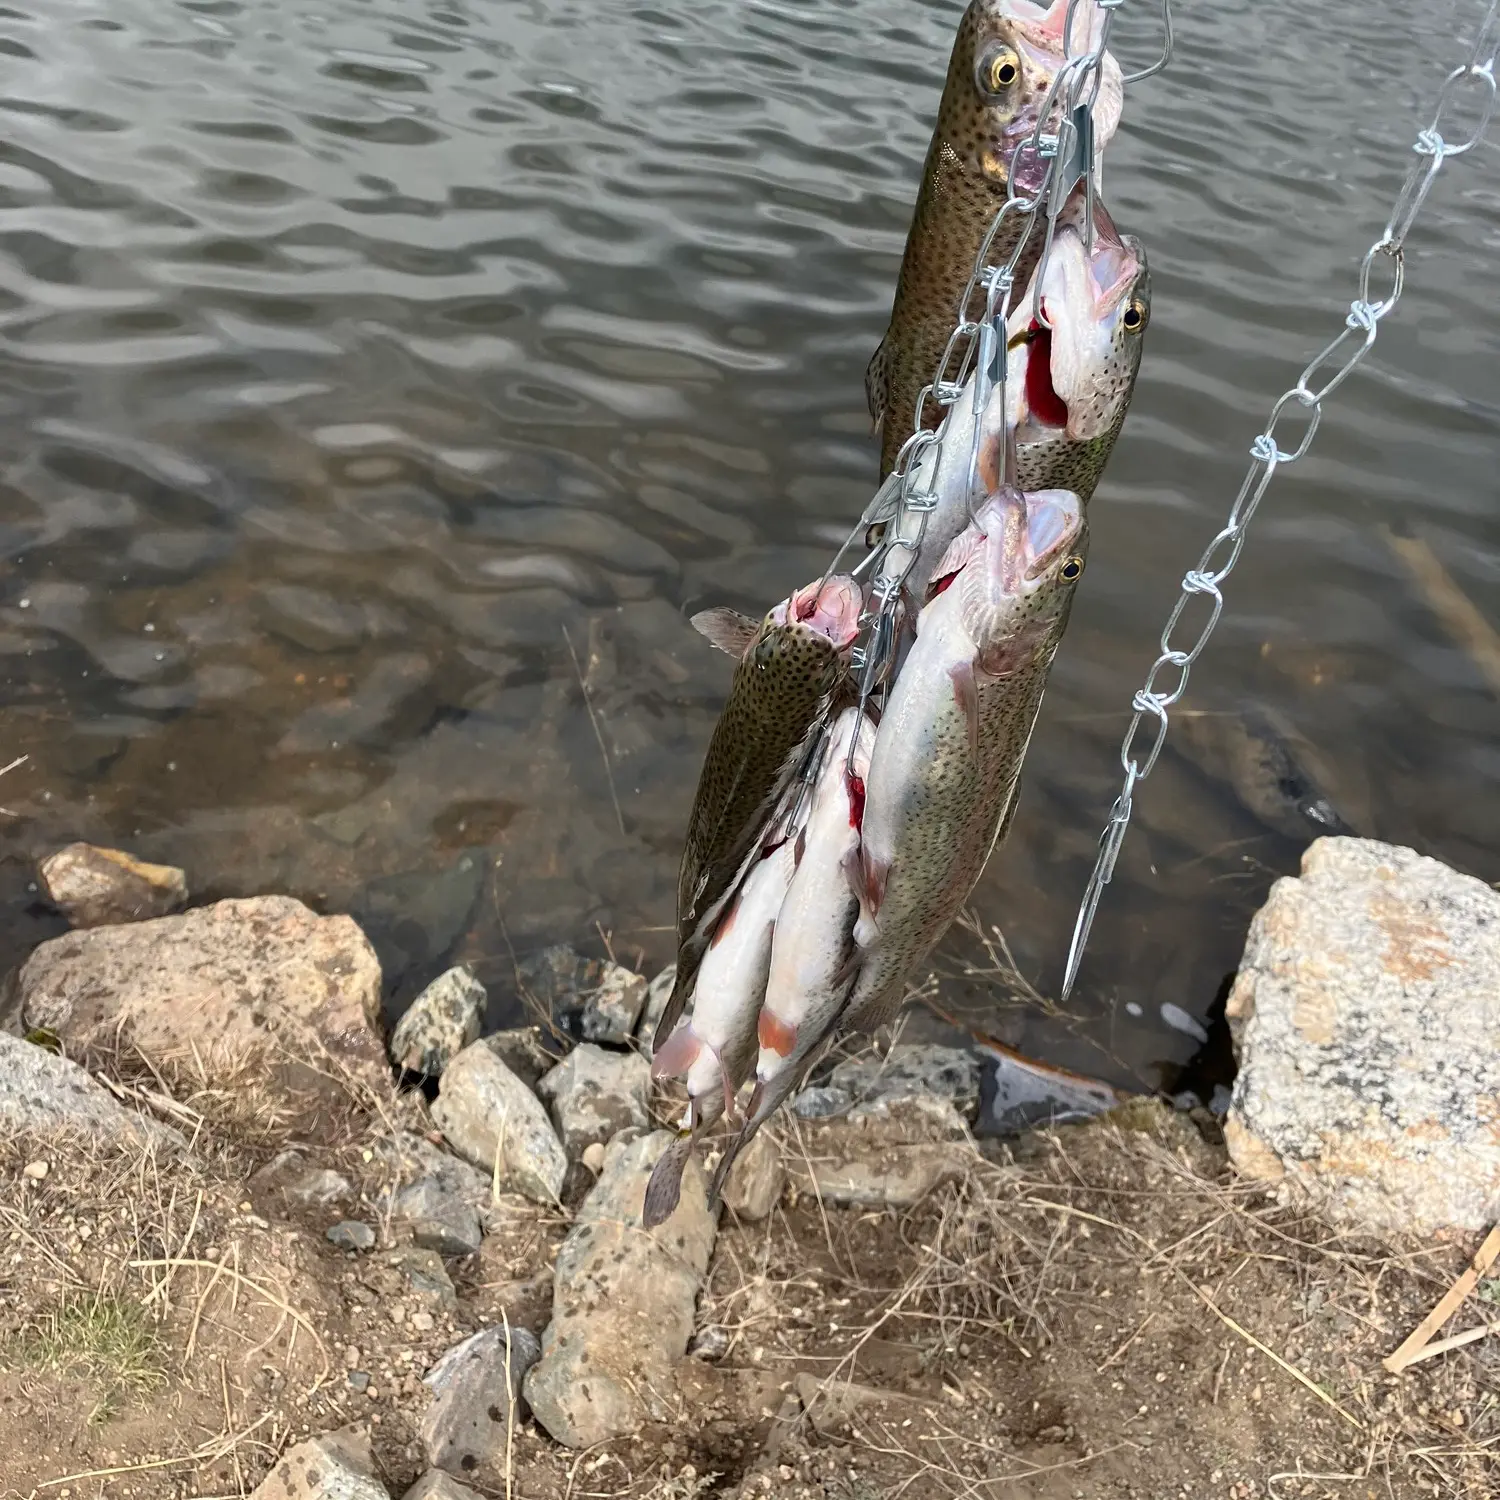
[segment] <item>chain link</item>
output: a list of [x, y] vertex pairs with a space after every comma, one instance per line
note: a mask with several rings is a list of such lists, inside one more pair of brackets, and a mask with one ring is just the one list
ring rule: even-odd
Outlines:
[[[1398, 304], [1404, 286], [1404, 243], [1445, 161], [1470, 151], [1484, 136], [1496, 107], [1495, 55], [1500, 44], [1500, 0], [1488, 0], [1487, 11], [1468, 59], [1445, 78], [1430, 124], [1419, 133], [1413, 149], [1417, 157], [1398, 195], [1385, 229], [1360, 262], [1359, 289], [1342, 329], [1305, 367], [1294, 385], [1275, 402], [1266, 426], [1251, 445], [1251, 463], [1225, 525], [1182, 581], [1181, 594], [1161, 635], [1158, 656], [1132, 701], [1133, 716], [1119, 750], [1124, 779], [1100, 839], [1099, 851], [1074, 926], [1061, 992], [1065, 1004], [1073, 988], [1103, 891], [1110, 880], [1133, 810], [1133, 795], [1155, 766], [1168, 733], [1169, 711], [1186, 691], [1191, 670], [1221, 617], [1224, 602], [1220, 587], [1238, 561], [1249, 524], [1278, 470], [1306, 455], [1321, 423], [1323, 401], [1341, 386], [1375, 346], [1380, 321]], [[1466, 138], [1453, 144], [1442, 133], [1445, 115], [1466, 94], [1471, 95], [1476, 116]], [[1173, 636], [1186, 611], [1197, 597], [1211, 600], [1208, 614], [1190, 649], [1173, 645]], [[1379, 301], [1372, 294], [1376, 265], [1389, 261], [1391, 286]], [[1169, 669], [1177, 674], [1171, 684], [1158, 687], [1158, 678]], [[1279, 441], [1276, 432], [1284, 417], [1290, 434]], [[1305, 425], [1292, 445], [1298, 419]]]
[[[862, 710], [879, 688], [895, 636], [894, 618], [906, 580], [920, 552], [937, 495], [917, 485], [924, 463], [936, 475], [951, 424], [950, 414], [973, 379], [974, 425], [969, 465], [970, 480], [977, 474], [982, 411], [994, 400], [1005, 410], [1007, 373], [1005, 338], [1018, 267], [1031, 247], [1040, 219], [1046, 227], [1033, 285], [1033, 315], [1041, 325], [1040, 288], [1059, 213], [1079, 182], [1085, 184], [1087, 238], [1091, 241], [1096, 165], [1091, 113], [1101, 85], [1102, 63], [1115, 13], [1127, 0], [1069, 0], [1063, 28], [1063, 59], [1043, 100], [1032, 134], [1018, 146], [1008, 178], [1007, 199], [989, 225], [956, 310], [956, 322], [930, 381], [917, 397], [913, 432], [899, 452], [891, 472], [864, 513], [861, 527], [887, 520], [885, 539], [866, 564], [876, 569], [860, 641], [851, 658], [859, 675]], [[1003, 266], [989, 263], [993, 247], [1002, 230], [1015, 223], [1019, 230], [1013, 251]], [[1162, 59], [1134, 77], [1149, 76], [1164, 67], [1172, 51], [1171, 0], [1162, 0], [1164, 39]], [[1018, 180], [1034, 175], [1040, 165], [1041, 177], [1028, 196], [1018, 192]], [[1008, 481], [1009, 444], [1000, 444], [1000, 482]], [[986, 305], [981, 319], [971, 316], [975, 294], [983, 287]], [[936, 430], [927, 427], [929, 402], [941, 413]], [[1075, 53], [1075, 38], [1093, 37], [1093, 46]], [[1094, 26], [1083, 28], [1084, 13], [1091, 11]]]

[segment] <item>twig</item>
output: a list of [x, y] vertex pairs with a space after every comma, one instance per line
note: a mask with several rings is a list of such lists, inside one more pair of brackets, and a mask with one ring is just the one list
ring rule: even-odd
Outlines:
[[565, 623], [562, 630], [592, 728], [600, 749], [607, 781], [620, 833], [626, 837], [626, 830], [608, 753], [597, 716], [593, 707], [588, 689], [584, 679], [579, 661]]
[[1470, 1265], [1444, 1295], [1428, 1315], [1396, 1350], [1381, 1363], [1389, 1373], [1398, 1373], [1414, 1361], [1414, 1357], [1458, 1308], [1500, 1254], [1500, 1223], [1492, 1228], [1475, 1254]]
[[1407, 1357], [1402, 1368], [1435, 1357], [1471, 1343], [1500, 1330], [1500, 1325], [1485, 1324], [1458, 1334], [1427, 1344]]
[[1365, 1427], [1307, 1375], [1286, 1360], [1219, 1308], [1210, 1296], [1179, 1271], [1183, 1279], [1210, 1310], [1233, 1331], [1263, 1353], [1359, 1431], [1365, 1431]]

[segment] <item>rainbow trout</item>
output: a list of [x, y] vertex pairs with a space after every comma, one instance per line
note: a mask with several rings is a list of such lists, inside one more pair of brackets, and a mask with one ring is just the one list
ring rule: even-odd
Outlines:
[[900, 1004], [906, 979], [936, 944], [968, 898], [1012, 814], [1023, 760], [1086, 555], [1086, 521], [1078, 497], [1063, 491], [1024, 494], [1011, 490], [993, 496], [941, 563], [936, 594], [919, 616], [916, 639], [895, 683], [877, 734], [867, 788], [862, 830], [861, 912], [855, 930], [859, 968], [841, 1028], [871, 1031], [888, 1020]]
[[[1040, 181], [1043, 164], [1017, 151], [1037, 126], [1040, 111], [1062, 62], [1068, 0], [1039, 5], [1027, 0], [971, 0], [959, 26], [920, 187], [888, 328], [867, 369], [866, 389], [870, 412], [882, 432], [881, 479], [888, 475], [902, 446], [913, 432], [918, 394], [931, 381], [958, 314], [958, 305], [986, 232], [1007, 199], [1010, 177], [1018, 172], [1018, 192], [1031, 192]], [[1116, 61], [1106, 52], [1093, 113], [1096, 153], [1104, 149], [1117, 128], [1123, 101], [1123, 81]], [[1074, 57], [1095, 46], [1100, 10], [1080, 5], [1071, 42]], [[1008, 219], [992, 246], [991, 263], [1004, 264], [1015, 250], [1021, 230], [1018, 216]], [[1016, 286], [1027, 284], [1041, 243], [1040, 234], [1016, 268]], [[940, 413], [928, 403], [923, 426], [936, 426]], [[970, 317], [983, 310], [983, 292], [976, 291]]]
[[759, 1048], [755, 1069], [756, 1083], [745, 1124], [720, 1161], [709, 1194], [714, 1202], [738, 1153], [786, 1098], [810, 1065], [818, 1048], [827, 1040], [853, 984], [853, 930], [859, 908], [856, 892], [865, 783], [875, 736], [874, 725], [854, 707], [841, 713], [825, 749], [806, 826], [797, 839], [803, 850], [774, 930], [766, 985], [757, 1025]]
[[677, 911], [678, 954], [675, 984], [653, 1040], [659, 1049], [671, 1035], [693, 988], [701, 961], [724, 906], [766, 836], [767, 825], [825, 723], [844, 668], [844, 654], [857, 633], [862, 597], [859, 585], [847, 577], [835, 577], [800, 590], [767, 614], [759, 627], [730, 611], [708, 611], [692, 621], [711, 641], [739, 657], [727, 702], [710, 740], [692, 808], [680, 870]]
[[692, 1014], [652, 1057], [653, 1078], [685, 1075], [689, 1099], [688, 1113], [678, 1137], [659, 1159], [649, 1181], [643, 1207], [643, 1226], [652, 1229], [669, 1218], [679, 1202], [682, 1173], [700, 1132], [732, 1109], [734, 1096], [754, 1067], [757, 1049], [757, 1022], [771, 969], [773, 930], [797, 868], [796, 841], [787, 840], [752, 866], [717, 926], [702, 961], [694, 988]]

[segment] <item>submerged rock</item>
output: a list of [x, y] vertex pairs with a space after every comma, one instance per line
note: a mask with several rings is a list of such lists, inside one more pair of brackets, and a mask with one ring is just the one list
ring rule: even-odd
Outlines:
[[46, 895], [76, 929], [132, 922], [163, 916], [185, 903], [189, 896], [184, 872], [178, 868], [141, 862], [125, 852], [79, 843], [68, 845], [41, 862], [38, 873]]
[[426, 987], [399, 1020], [391, 1036], [389, 1051], [393, 1063], [408, 1071], [436, 1077], [458, 1052], [478, 1039], [487, 995], [484, 986], [460, 965], [446, 971]]
[[432, 1105], [432, 1117], [455, 1150], [481, 1170], [536, 1201], [550, 1204], [558, 1199], [569, 1162], [542, 1103], [487, 1045], [479, 1041], [458, 1054], [442, 1075], [439, 1098]]
[[1252, 924], [1227, 1011], [1238, 1042], [1241, 1062], [1224, 1136], [1239, 1170], [1316, 1202], [1346, 1223], [1378, 1233], [1485, 1228], [1500, 1210], [1500, 892], [1406, 848], [1350, 838], [1324, 838], [1305, 851], [1300, 876], [1279, 879]]
[[375, 1478], [368, 1433], [351, 1427], [305, 1441], [289, 1449], [253, 1493], [250, 1500], [389, 1500], [388, 1492]]
[[584, 1042], [540, 1080], [537, 1092], [552, 1105], [553, 1117], [569, 1158], [579, 1158], [591, 1144], [605, 1145], [621, 1130], [631, 1126], [644, 1129], [650, 1123], [646, 1102], [650, 1084], [650, 1068], [645, 1059], [635, 1052], [612, 1052]]
[[547, 1019], [554, 1028], [584, 1040], [625, 1045], [630, 1041], [649, 992], [644, 977], [617, 963], [585, 958], [567, 945], [556, 945], [524, 958], [516, 969], [521, 993], [537, 1014]]
[[641, 1209], [649, 1173], [674, 1137], [665, 1131], [616, 1140], [609, 1146], [602, 1175], [580, 1208], [575, 1225], [557, 1256], [552, 1319], [543, 1335], [543, 1357], [527, 1376], [525, 1391], [535, 1417], [553, 1438], [571, 1447], [587, 1447], [633, 1431], [649, 1420], [669, 1420], [674, 1415], [665, 1400], [676, 1364], [684, 1357], [693, 1328], [695, 1303], [713, 1246], [716, 1222], [707, 1208], [705, 1179], [696, 1161], [689, 1161], [683, 1177], [681, 1202], [672, 1216], [654, 1232], [641, 1229]]
[[522, 1417], [521, 1382], [540, 1356], [540, 1347], [534, 1335], [524, 1328], [493, 1326], [476, 1333], [442, 1355], [423, 1380], [434, 1396], [420, 1422], [419, 1434], [428, 1462], [436, 1468], [470, 1472], [482, 1465], [494, 1466], [504, 1462], [508, 1435]]
[[302, 1116], [325, 1107], [347, 1110], [350, 1086], [385, 1093], [390, 1083], [379, 1028], [381, 973], [372, 948], [347, 916], [321, 917], [287, 896], [223, 901], [177, 916], [68, 934], [39, 945], [20, 972], [18, 987], [24, 1025], [54, 1030], [74, 1050], [86, 1053], [131, 1044], [159, 1067], [190, 1066], [212, 1085], [242, 1088], [246, 1079], [284, 1098]]
[[924, 1097], [947, 1099], [970, 1120], [978, 1109], [980, 1090], [980, 1063], [972, 1052], [954, 1047], [920, 1043], [894, 1045], [884, 1057], [864, 1057], [842, 1061], [834, 1068], [828, 1085], [849, 1095], [854, 1101]]
[[46, 1048], [0, 1030], [0, 1126], [7, 1137], [22, 1132], [43, 1135], [74, 1133], [110, 1140], [122, 1138], [180, 1146], [185, 1144], [176, 1131], [123, 1105], [82, 1067]]

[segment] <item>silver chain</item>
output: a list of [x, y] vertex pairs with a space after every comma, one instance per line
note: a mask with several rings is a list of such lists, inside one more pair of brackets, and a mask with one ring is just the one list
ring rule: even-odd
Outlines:
[[[1221, 585], [1237, 564], [1248, 526], [1278, 470], [1301, 459], [1308, 452], [1322, 419], [1322, 402], [1340, 386], [1373, 349], [1381, 320], [1397, 306], [1404, 284], [1404, 243], [1445, 161], [1469, 152], [1483, 137], [1496, 106], [1495, 68], [1500, 0], [1491, 0], [1468, 60], [1447, 74], [1430, 124], [1419, 133], [1413, 149], [1417, 155], [1380, 238], [1367, 250], [1360, 267], [1358, 292], [1341, 331], [1306, 365], [1294, 386], [1277, 399], [1265, 427], [1250, 446], [1251, 464], [1224, 526], [1182, 581], [1181, 594], [1160, 637], [1160, 653], [1132, 701], [1133, 716], [1119, 751], [1124, 780], [1101, 837], [1098, 855], [1080, 906], [1070, 946], [1060, 998], [1065, 1004], [1073, 988], [1104, 887], [1109, 883], [1132, 814], [1134, 793], [1156, 765], [1168, 730], [1169, 710], [1185, 694], [1191, 669], [1206, 646], [1223, 612]], [[1451, 144], [1441, 132], [1444, 114], [1460, 93], [1479, 90], [1479, 116], [1465, 140]], [[1171, 637], [1191, 602], [1200, 597], [1209, 601], [1207, 617], [1189, 649], [1174, 647]], [[1290, 420], [1307, 424], [1291, 452], [1277, 443], [1276, 427], [1293, 404], [1300, 409]], [[1379, 261], [1388, 261], [1389, 287], [1378, 300], [1371, 289]], [[1137, 741], [1148, 722], [1149, 747], [1137, 750]], [[1178, 674], [1170, 685], [1158, 686], [1158, 679], [1168, 670]]]
[[[917, 486], [919, 470], [930, 454], [934, 473], [941, 458], [951, 410], [962, 396], [972, 370], [975, 423], [970, 458], [970, 478], [977, 472], [981, 415], [989, 401], [1007, 402], [1005, 336], [1017, 268], [1029, 248], [1040, 217], [1045, 220], [1045, 237], [1033, 280], [1034, 316], [1044, 326], [1039, 293], [1058, 216], [1073, 189], [1084, 183], [1087, 239], [1091, 241], [1096, 167], [1091, 113], [1100, 85], [1102, 63], [1115, 13], [1126, 0], [1069, 0], [1063, 31], [1063, 59], [1041, 106], [1033, 132], [1016, 150], [1008, 180], [1007, 199], [990, 224], [957, 307], [957, 321], [930, 381], [917, 397], [913, 432], [903, 445], [889, 475], [861, 517], [860, 528], [889, 519], [885, 542], [855, 569], [876, 568], [869, 604], [861, 623], [866, 633], [852, 655], [852, 665], [860, 674], [860, 702], [862, 710], [877, 689], [895, 635], [894, 620], [903, 587], [920, 551], [937, 494]], [[1003, 266], [989, 265], [990, 252], [1003, 227], [1019, 219], [1020, 231], [1014, 252]], [[1101, 19], [1094, 47], [1073, 55], [1084, 11], [1093, 8]], [[1171, 0], [1162, 0], [1164, 47], [1161, 59], [1131, 79], [1148, 77], [1166, 65], [1172, 49]], [[1043, 165], [1041, 180], [1029, 197], [1017, 194], [1019, 167], [1028, 160]], [[929, 399], [946, 415], [936, 430], [927, 429], [922, 421]], [[978, 320], [969, 317], [974, 294], [985, 288], [985, 311]], [[1008, 478], [1009, 444], [1001, 443], [1000, 480]], [[903, 557], [890, 567], [891, 553], [899, 547]]]

